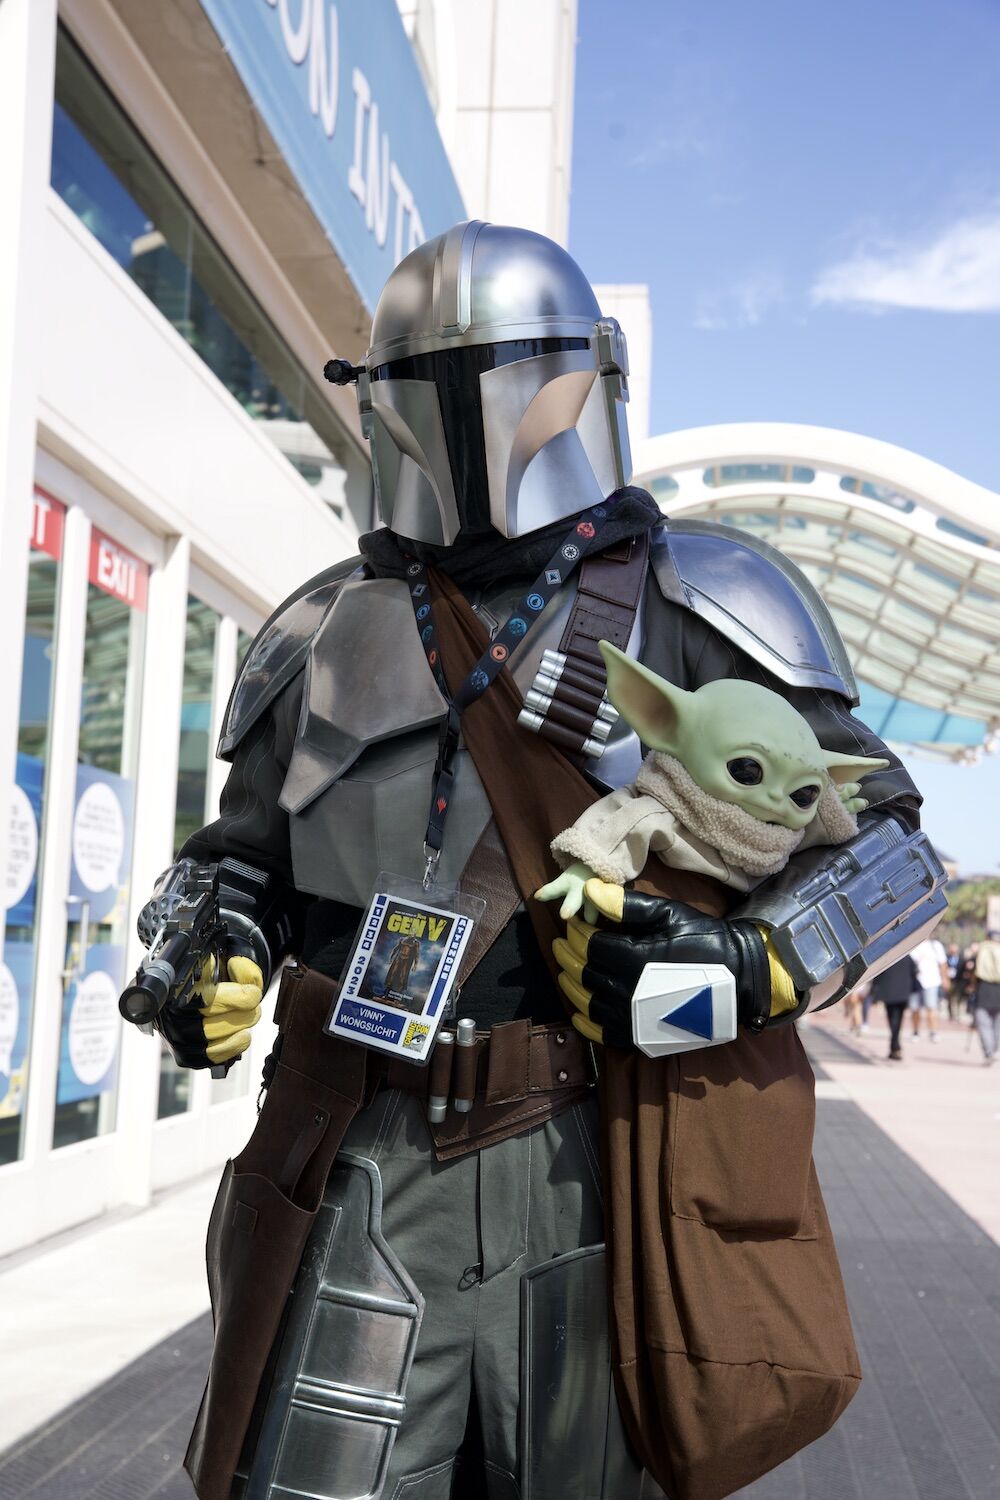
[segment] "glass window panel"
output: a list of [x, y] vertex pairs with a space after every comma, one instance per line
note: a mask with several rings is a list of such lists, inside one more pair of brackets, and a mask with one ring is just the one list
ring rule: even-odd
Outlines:
[[871, 650], [881, 655], [888, 661], [897, 666], [910, 667], [920, 662], [923, 656], [923, 646], [909, 643], [883, 630], [877, 630], [872, 633], [870, 645]]
[[704, 471], [703, 482], [708, 486], [714, 488], [732, 484], [782, 482], [812, 483], [815, 478], [815, 471], [811, 468], [776, 462], [749, 462], [714, 465]]
[[668, 475], [660, 475], [653, 478], [649, 484], [650, 491], [658, 501], [668, 500], [678, 493], [679, 487], [677, 481]]
[[892, 542], [855, 528], [847, 532], [841, 545], [844, 555], [850, 555], [859, 551], [873, 553], [893, 561], [899, 554], [899, 548]]
[[[173, 848], [176, 854], [191, 835], [206, 824], [209, 771], [214, 747], [211, 742], [213, 681], [218, 619], [218, 614], [194, 596], [188, 597], [186, 619], [186, 633]], [[190, 1106], [192, 1095], [190, 1070], [177, 1065], [168, 1047], [161, 1040], [161, 1051], [157, 1119], [184, 1113]]]
[[22, 1127], [30, 1067], [30, 1041], [38, 911], [37, 899], [40, 846], [51, 711], [59, 563], [43, 553], [32, 552], [29, 563], [16, 767], [11, 817], [6, 896], [6, 921], [0, 970], [0, 1166], [18, 1160], [23, 1150]]
[[884, 727], [894, 706], [895, 700], [891, 694], [867, 681], [859, 681], [858, 685], [860, 700], [858, 715], [877, 735], [884, 738]]
[[986, 723], [977, 718], [954, 714], [948, 714], [943, 719], [939, 729], [938, 737], [942, 742], [964, 745], [972, 745], [981, 744], [986, 734]]
[[883, 729], [886, 737], [909, 743], [932, 742], [938, 739], [946, 721], [945, 717], [938, 709], [901, 700], [896, 703]]
[[887, 505], [903, 513], [909, 513], [916, 509], [915, 501], [886, 486], [876, 485], [853, 475], [845, 475], [839, 480], [841, 489]]
[[978, 545], [987, 546], [991, 545], [989, 540], [986, 536], [958, 524], [945, 517], [940, 517], [935, 521], [936, 528], [946, 533]]
[[175, 821], [174, 848], [177, 852], [191, 835], [205, 825], [208, 780], [214, 749], [211, 738], [213, 705], [212, 698], [217, 631], [219, 619], [218, 613], [196, 598], [189, 597], [187, 606], [185, 651]]
[[77, 790], [67, 944], [67, 968], [75, 972], [66, 984], [54, 1123], [55, 1148], [111, 1131], [115, 1120], [120, 1022], [116, 998], [123, 985], [129, 896], [135, 775], [146, 614], [92, 582], [88, 586], [80, 718]]
[[255, 421], [259, 422], [291, 464], [342, 515], [344, 510], [346, 440], [332, 411], [171, 180], [68, 36], [59, 30], [51, 176], [53, 188]]

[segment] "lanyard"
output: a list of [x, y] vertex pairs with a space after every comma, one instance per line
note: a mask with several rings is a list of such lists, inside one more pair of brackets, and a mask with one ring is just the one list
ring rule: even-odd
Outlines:
[[441, 852], [444, 829], [455, 777], [454, 764], [459, 744], [460, 718], [463, 711], [489, 689], [528, 630], [530, 622], [539, 616], [584, 555], [593, 550], [618, 497], [614, 496], [587, 511], [575, 524], [453, 696], [447, 684], [438, 644], [426, 568], [421, 561], [406, 554], [406, 578], [421, 640], [431, 671], [449, 709], [440, 731], [424, 845], [425, 858], [424, 889], [429, 886]]

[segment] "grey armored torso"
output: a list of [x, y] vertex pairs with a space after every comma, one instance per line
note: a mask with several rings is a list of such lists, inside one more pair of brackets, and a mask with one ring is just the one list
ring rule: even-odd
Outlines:
[[[419, 878], [439, 723], [446, 709], [424, 655], [404, 580], [372, 577], [356, 560], [319, 575], [282, 606], [260, 632], [244, 663], [229, 706], [218, 751], [234, 763], [219, 819], [184, 850], [201, 858], [227, 854], [273, 870], [297, 890], [352, 909], [364, 905], [380, 870]], [[808, 718], [824, 747], [889, 758], [891, 767], [866, 781], [871, 823], [884, 823], [886, 843], [899, 843], [916, 827], [919, 796], [898, 760], [850, 711], [857, 697], [849, 663], [825, 606], [798, 570], [767, 544], [731, 528], [691, 520], [662, 527], [655, 535], [646, 587], [628, 649], [657, 672], [689, 690], [721, 677], [751, 678], [780, 691]], [[491, 814], [471, 758], [461, 749], [439, 873], [444, 882], [457, 880]], [[577, 589], [571, 579], [526, 634], [510, 665], [522, 694], [531, 686], [545, 647], [558, 647]], [[619, 720], [600, 758], [587, 761], [587, 771], [600, 792], [631, 782], [644, 754], [636, 736]], [[486, 627], [495, 631], [531, 581], [517, 578], [469, 596]], [[809, 882], [816, 858], [802, 876]]]

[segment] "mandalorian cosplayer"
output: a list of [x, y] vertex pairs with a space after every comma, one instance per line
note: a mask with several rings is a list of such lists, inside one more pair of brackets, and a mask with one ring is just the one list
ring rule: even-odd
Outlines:
[[[252, 1144], [224, 1179], [209, 1243], [217, 1354], [186, 1464], [204, 1500], [289, 1495], [442, 1500], [461, 1493], [505, 1500], [577, 1496], [625, 1500], [662, 1493], [629, 1455], [610, 1393], [600, 1269], [603, 1232], [593, 1071], [602, 1026], [627, 1046], [631, 997], [677, 962], [724, 965], [735, 977], [737, 1024], [758, 1032], [835, 1000], [920, 938], [941, 911], [939, 867], [918, 828], [919, 795], [898, 760], [850, 711], [857, 698], [849, 661], [827, 609], [799, 571], [763, 541], [709, 521], [665, 520], [648, 494], [629, 487], [626, 342], [568, 253], [539, 234], [472, 221], [424, 244], [398, 265], [382, 292], [363, 365], [335, 364], [331, 377], [355, 380], [384, 528], [361, 539], [361, 555], [316, 576], [276, 610], [250, 648], [232, 695], [218, 752], [233, 763], [218, 820], [188, 841], [182, 855], [219, 864], [223, 915], [246, 952], [196, 1009], [167, 1004], [157, 1023], [183, 1065], [227, 1062], [246, 1047], [263, 991], [288, 952], [269, 1090]], [[633, 780], [644, 749], [603, 699], [594, 637], [602, 634], [681, 688], [739, 676], [778, 690], [807, 718], [823, 748], [889, 760], [864, 786], [870, 807], [852, 844], [809, 850], [749, 893], [733, 918], [710, 917], [680, 902], [630, 892], [619, 925], [574, 926], [557, 987], [497, 833], [498, 793], [486, 790], [460, 722], [463, 672], [450, 670], [444, 632], [430, 636], [447, 588], [472, 607], [492, 666], [476, 680], [484, 701], [512, 676], [524, 705], [515, 734], [525, 747], [539, 734], [583, 768], [596, 797]], [[317, 1039], [380, 870], [483, 894], [488, 912], [451, 1016], [476, 1023], [439, 1041], [427, 1069], [336, 1042], [323, 1088], [309, 1095], [308, 1070], [322, 1044], [294, 1040], [307, 1009]], [[268, 1193], [302, 1223], [297, 1280], [267, 1237]], [[256, 1291], [238, 1314], [231, 1282], [256, 1235]], [[345, 1096], [352, 1100], [332, 1171], [318, 1146]], [[272, 1189], [260, 1187], [262, 1152], [282, 1141]], [[427, 1094], [450, 1102], [444, 1123], [428, 1125]], [[587, 1339], [574, 1356], [570, 1307], [583, 1317]], [[723, 1028], [676, 1044], [710, 1046], [733, 1037]], [[518, 797], [518, 765], [507, 766], [511, 797]]]

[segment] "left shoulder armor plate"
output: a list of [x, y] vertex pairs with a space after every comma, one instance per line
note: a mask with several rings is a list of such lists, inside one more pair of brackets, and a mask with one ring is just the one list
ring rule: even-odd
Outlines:
[[265, 710], [303, 666], [311, 643], [333, 600], [348, 577], [360, 571], [361, 560], [356, 557], [335, 565], [312, 578], [279, 606], [265, 623], [251, 645], [239, 671], [227, 706], [217, 752], [220, 758], [229, 759], [239, 743]]
[[686, 606], [715, 628], [721, 635], [790, 686], [831, 690], [856, 705], [859, 697], [851, 663], [838, 630], [824, 601], [799, 568], [772, 545], [736, 528], [711, 521], [681, 519], [668, 524], [657, 534], [651, 554], [651, 565], [665, 597]]

